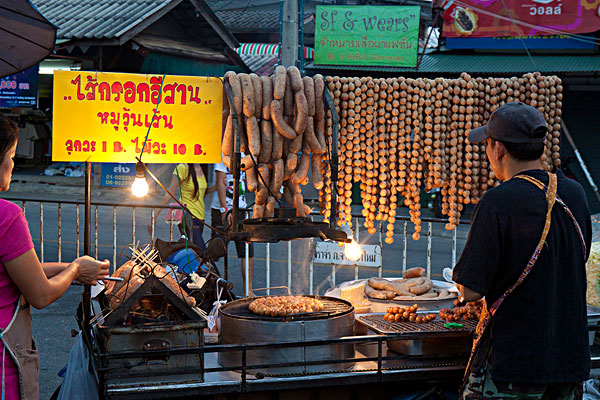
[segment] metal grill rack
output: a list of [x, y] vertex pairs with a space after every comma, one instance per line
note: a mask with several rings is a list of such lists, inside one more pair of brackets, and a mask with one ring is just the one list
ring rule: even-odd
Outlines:
[[474, 333], [477, 324], [476, 320], [459, 321], [463, 327], [445, 327], [446, 321], [442, 320], [438, 316], [435, 320], [424, 323], [404, 322], [389, 322], [384, 319], [384, 314], [369, 314], [357, 316], [358, 321], [372, 330], [380, 334], [397, 334], [401, 336], [423, 336], [438, 335], [442, 334], [447, 335], [458, 334], [462, 335]]

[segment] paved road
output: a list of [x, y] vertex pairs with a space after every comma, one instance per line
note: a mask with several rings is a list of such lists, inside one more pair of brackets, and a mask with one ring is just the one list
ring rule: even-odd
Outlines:
[[[71, 330], [77, 328], [74, 316], [75, 308], [80, 298], [81, 286], [72, 286], [64, 296], [51, 306], [33, 313], [34, 334], [40, 349], [41, 357], [40, 383], [42, 400], [48, 398], [61, 380], [56, 374], [67, 362], [70, 349], [75, 340], [71, 338]], [[122, 264], [128, 254], [127, 247], [134, 242], [134, 231], [131, 226], [135, 226], [135, 241], [143, 244], [151, 242], [146, 227], [151, 214], [149, 209], [135, 208], [135, 218], [130, 207], [117, 207], [115, 218], [112, 207], [98, 206], [97, 222], [92, 208], [92, 255], [111, 260], [116, 259], [116, 266]], [[26, 215], [38, 254], [42, 254], [42, 245], [40, 239], [40, 220], [43, 213], [43, 254], [46, 261], [58, 260], [59, 237], [58, 232], [59, 221], [57, 204], [44, 203], [42, 210], [38, 202], [26, 201]], [[83, 252], [83, 206], [79, 211], [80, 224], [79, 241], [79, 253], [77, 253], [77, 216], [76, 205], [62, 204], [60, 224], [61, 230], [60, 242], [62, 261], [70, 261]], [[6, 195], [19, 198], [37, 198], [71, 200], [82, 199], [82, 188], [75, 186], [60, 186], [44, 184], [16, 183]], [[291, 241], [291, 287], [293, 293], [308, 293], [311, 240]], [[440, 277], [442, 268], [450, 265], [452, 257], [452, 234], [444, 230], [443, 224], [433, 224], [431, 270], [433, 278]], [[270, 261], [271, 265], [270, 286], [288, 285], [288, 242], [271, 245]], [[404, 249], [401, 223], [398, 227], [395, 244], [383, 246], [383, 276], [399, 276], [402, 270]], [[421, 240], [415, 242], [409, 237], [406, 250], [406, 267], [427, 266], [427, 237], [423, 234]], [[254, 287], [266, 287], [266, 244], [256, 244], [255, 249], [255, 264]], [[134, 201], [127, 192], [116, 189], [94, 189], [92, 199], [100, 202], [130, 203]], [[333, 285], [331, 266], [315, 265], [313, 289], [322, 294]], [[229, 278], [235, 285], [235, 294], [243, 294], [239, 260], [235, 255], [235, 249], [232, 244], [229, 248]], [[354, 267], [336, 268], [335, 283], [356, 279]], [[158, 237], [165, 240], [169, 239], [169, 227], [161, 221], [156, 228]], [[468, 226], [461, 226], [458, 233], [457, 255], [464, 245]], [[371, 236], [361, 229], [360, 236], [362, 243], [378, 243], [377, 235]], [[359, 279], [377, 275], [377, 270], [360, 270]], [[113, 234], [113, 216], [116, 221], [116, 241]], [[158, 197], [146, 200], [152, 204], [158, 204]], [[96, 247], [94, 236], [96, 224], [98, 243]], [[223, 260], [218, 263], [223, 273]], [[204, 233], [205, 238], [210, 237], [209, 232]], [[427, 232], [427, 225], [422, 230]]]

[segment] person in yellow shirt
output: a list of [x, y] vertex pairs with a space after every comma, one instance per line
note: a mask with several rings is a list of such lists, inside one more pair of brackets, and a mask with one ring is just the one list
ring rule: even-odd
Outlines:
[[[206, 164], [194, 164], [190, 163], [186, 164], [177, 164], [174, 170], [172, 178], [168, 188], [169, 192], [174, 193], [179, 192], [179, 199], [193, 214], [184, 213], [184, 220], [179, 224], [180, 234], [185, 234], [192, 243], [204, 250], [206, 247], [202, 235], [204, 226], [205, 212], [205, 204], [204, 197], [216, 190], [216, 186], [208, 187], [207, 179], [208, 167]], [[167, 205], [171, 197], [167, 194], [165, 194], [161, 201], [160, 205]], [[162, 209], [158, 209], [154, 217], [156, 223]], [[152, 221], [150, 221], [148, 227], [149, 234], [151, 233], [152, 225]]]

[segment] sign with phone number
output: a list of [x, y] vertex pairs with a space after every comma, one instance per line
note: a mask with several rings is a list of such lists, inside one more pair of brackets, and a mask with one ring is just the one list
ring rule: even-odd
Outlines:
[[222, 126], [221, 116], [222, 102], [222, 81], [218, 78], [206, 77], [152, 75], [76, 71], [54, 71], [54, 99], [52, 161], [131, 162], [144, 150], [143, 161], [150, 163], [219, 163], [221, 158], [220, 150]]
[[136, 177], [135, 163], [128, 164], [124, 163], [101, 163], [101, 180], [100, 185], [110, 187], [130, 187]]

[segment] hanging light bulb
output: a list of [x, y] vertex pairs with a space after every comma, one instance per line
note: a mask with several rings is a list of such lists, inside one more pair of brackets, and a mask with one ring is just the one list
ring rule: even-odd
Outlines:
[[134, 196], [139, 197], [143, 197], [149, 192], [149, 187], [145, 177], [145, 172], [143, 164], [139, 161], [136, 165], [136, 177], [131, 187], [132, 192]]
[[354, 261], [358, 260], [360, 258], [361, 254], [362, 251], [360, 246], [356, 241], [354, 238], [350, 243], [346, 243], [344, 247], [344, 253], [347, 259]]

